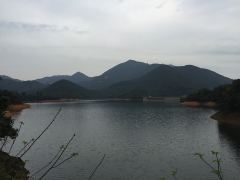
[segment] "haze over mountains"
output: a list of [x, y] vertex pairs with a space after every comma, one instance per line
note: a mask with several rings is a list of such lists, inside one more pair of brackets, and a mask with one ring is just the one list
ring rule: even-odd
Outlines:
[[12, 78], [4, 75], [0, 75], [0, 89], [2, 90], [6, 90], [20, 92], [28, 92], [26, 93], [34, 92], [38, 91], [44, 88], [45, 86], [45, 85], [40, 83], [37, 81], [23, 81], [15, 79]]
[[126, 61], [126, 62], [119, 64], [108, 70], [101, 75], [94, 77], [89, 77], [84, 74], [79, 72], [74, 74], [70, 76], [65, 75], [61, 75], [46, 77], [39, 79], [36, 80], [39, 82], [45, 84], [51, 84], [62, 79], [71, 81], [72, 82], [89, 89], [103, 89], [108, 87], [116, 83], [129, 80], [140, 77], [160, 65], [158, 64], [148, 64], [131, 60]]
[[68, 76], [70, 75], [56, 75], [42, 78], [38, 79], [35, 80], [43, 84], [49, 85], [60, 80], [68, 80], [74, 83], [79, 84], [84, 81], [86, 81], [91, 80], [89, 79], [91, 78], [86, 75], [80, 72], [76, 72], [78, 73], [73, 73], [75, 74]]
[[82, 73], [78, 72], [72, 75], [58, 75], [37, 79], [33, 81], [21, 81], [5, 76], [0, 76], [0, 89], [4, 89], [12, 91], [23, 92], [43, 98], [57, 99], [60, 98], [100, 98], [123, 97], [131, 98], [132, 97], [155, 96], [180, 96], [188, 94], [203, 88], [213, 88], [220, 85], [231, 83], [232, 80], [228, 78], [209, 70], [190, 65], [182, 66], [176, 66], [160, 64], [148, 64], [131, 60], [125, 62], [115, 66], [102, 74], [102, 75], [94, 77], [89, 77]]

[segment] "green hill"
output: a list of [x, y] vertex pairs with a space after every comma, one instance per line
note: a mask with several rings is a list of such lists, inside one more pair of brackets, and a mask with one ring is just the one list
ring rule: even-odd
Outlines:
[[5, 90], [19, 92], [21, 93], [24, 92], [30, 93], [38, 91], [44, 88], [46, 86], [36, 81], [22, 81], [10, 78], [4, 78], [0, 77], [0, 90]]
[[137, 78], [138, 78], [149, 72], [159, 66], [158, 64], [148, 64], [131, 60], [129, 60], [125, 62], [117, 65], [103, 73], [102, 75], [94, 77], [87, 81], [80, 83], [83, 87], [90, 89], [96, 89], [98, 90], [107, 88], [116, 83], [123, 81], [131, 80]]
[[57, 75], [53, 76], [45, 77], [38, 79], [35, 80], [43, 84], [49, 85], [54, 83], [60, 80], [67, 80], [72, 82], [76, 84], [78, 84], [82, 82], [90, 80], [90, 77], [89, 77], [84, 74], [80, 72], [78, 72], [71, 75]]
[[90, 98], [89, 91], [84, 88], [81, 87], [76, 84], [72, 83], [71, 81], [65, 80], [60, 80], [50, 85], [46, 88], [41, 91], [40, 92], [41, 96], [46, 99], [51, 99], [68, 98]]
[[203, 102], [212, 101], [217, 103], [217, 107], [221, 110], [228, 111], [236, 111], [240, 112], [240, 80], [234, 80], [231, 84], [219, 86], [211, 90], [209, 89], [202, 89], [194, 93], [189, 95], [185, 98], [184, 97], [183, 101], [194, 101]]
[[99, 76], [90, 78], [81, 73], [76, 73], [71, 76], [52, 76], [33, 81], [21, 81], [5, 76], [0, 76], [0, 90], [6, 90], [20, 92], [20, 93], [25, 92], [27, 99], [58, 98], [101, 98], [122, 97], [129, 98], [133, 97], [135, 98], [147, 96], [183, 96], [198, 91], [199, 89], [206, 88], [211, 89], [219, 85], [230, 84], [232, 80], [228, 78], [209, 70], [190, 65], [182, 66], [176, 66], [160, 64], [148, 64], [131, 60], [120, 64], [110, 69]]
[[196, 67], [191, 65], [176, 67], [178, 66], [161, 65], [150, 72], [139, 78], [130, 81], [126, 81], [115, 84], [106, 90], [106, 91], [109, 96], [117, 96], [119, 97], [128, 95], [129, 96], [136, 96], [136, 92], [140, 96], [179, 96], [186, 95], [190, 93], [194, 92], [202, 88], [213, 88], [219, 85], [227, 84], [231, 83], [231, 79], [227, 78], [209, 70]]

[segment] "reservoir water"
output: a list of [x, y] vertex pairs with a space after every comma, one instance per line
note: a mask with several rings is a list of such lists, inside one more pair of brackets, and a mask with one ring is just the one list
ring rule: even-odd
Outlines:
[[188, 108], [184, 107], [179, 104], [147, 103], [133, 102], [129, 103], [119, 102], [110, 102], [83, 101], [72, 103], [40, 103], [32, 104], [32, 107], [23, 111], [15, 116], [15, 127], [19, 127], [19, 122], [23, 120], [24, 124], [14, 147], [13, 154], [23, 147], [23, 141], [34, 138], [48, 125], [60, 106], [62, 106], [62, 111], [54, 123], [48, 130], [26, 155], [23, 159], [27, 160], [26, 167], [32, 172], [40, 168], [48, 162], [56, 153], [61, 145], [65, 144], [68, 139], [75, 133], [76, 137], [67, 150], [63, 157], [64, 158], [76, 151], [80, 155], [55, 169], [54, 169], [47, 175], [45, 179], [54, 180], [86, 180], [105, 153], [106, 158], [96, 173], [93, 179], [100, 180], [157, 180], [161, 177], [166, 177], [166, 179], [172, 179], [171, 175], [172, 170], [177, 169], [177, 176], [179, 180], [212, 180], [217, 179], [210, 169], [197, 158], [192, 155], [197, 152], [203, 153], [205, 158], [210, 162], [214, 159], [211, 153], [212, 150], [219, 151], [223, 162], [223, 170], [225, 179], [236, 180], [240, 178], [240, 136], [237, 129], [220, 125], [209, 117], [216, 111], [210, 109], [192, 108]]

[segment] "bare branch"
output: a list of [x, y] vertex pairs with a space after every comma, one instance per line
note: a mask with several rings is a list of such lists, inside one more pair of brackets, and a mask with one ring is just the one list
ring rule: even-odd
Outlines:
[[69, 160], [78, 155], [78, 153], [74, 153], [67, 158], [62, 161], [53, 167], [54, 168], [56, 168], [64, 163]]
[[218, 168], [218, 175], [220, 180], [223, 180], [223, 175], [221, 166], [221, 162], [218, 156], [218, 153], [214, 153], [216, 157], [216, 160]]
[[48, 163], [38, 170], [31, 175], [32, 176], [36, 175], [37, 174], [43, 170], [44, 169], [48, 167], [59, 155], [63, 149], [63, 147], [62, 145], [56, 155], [52, 158], [52, 160], [48, 162]]
[[100, 167], [104, 160], [106, 155], [104, 154], [102, 158], [98, 164], [92, 172], [89, 177], [88, 180], [91, 180], [98, 168]]
[[64, 152], [65, 152], [69, 145], [72, 141], [75, 136], [75, 133], [68, 142], [64, 148], [61, 152], [57, 159], [54, 161], [50, 167], [39, 179], [40, 180], [48, 174], [54, 167], [62, 156]]
[[2, 145], [0, 149], [2, 151], [4, 146], [6, 145], [8, 137], [5, 137]]
[[62, 108], [59, 108], [58, 112], [56, 114], [52, 120], [49, 124], [40, 134], [32, 143], [23, 153], [20, 157], [20, 158], [24, 156], [31, 148], [36, 142], [47, 130], [52, 124], [56, 119], [60, 112], [61, 112]]
[[[10, 154], [13, 147], [17, 138], [17, 137], [13, 140], [13, 141], [8, 153]], [[20, 122], [20, 126], [17, 132], [17, 135], [18, 135], [20, 131], [22, 126], [24, 123], [22, 122]]]
[[21, 148], [15, 156], [17, 156], [30, 144], [35, 140], [33, 139], [31, 139], [27, 144], [26, 142], [22, 149]]

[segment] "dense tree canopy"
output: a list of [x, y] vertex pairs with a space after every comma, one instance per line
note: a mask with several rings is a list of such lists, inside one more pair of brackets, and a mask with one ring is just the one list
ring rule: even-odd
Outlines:
[[7, 108], [10, 104], [19, 103], [20, 101], [17, 95], [17, 94], [7, 91], [0, 91], [0, 138], [3, 138], [8, 136], [12, 138], [14, 138], [17, 134], [16, 130], [12, 128], [13, 122], [14, 121], [10, 118], [8, 118], [4, 117], [4, 113], [7, 109]]
[[183, 100], [187, 101], [201, 101], [199, 102], [213, 101], [217, 103], [219, 109], [224, 110], [236, 111], [240, 111], [240, 79], [232, 81], [232, 84], [221, 86], [218, 87], [212, 90], [204, 89], [201, 90], [196, 93], [192, 94], [188, 96]]

